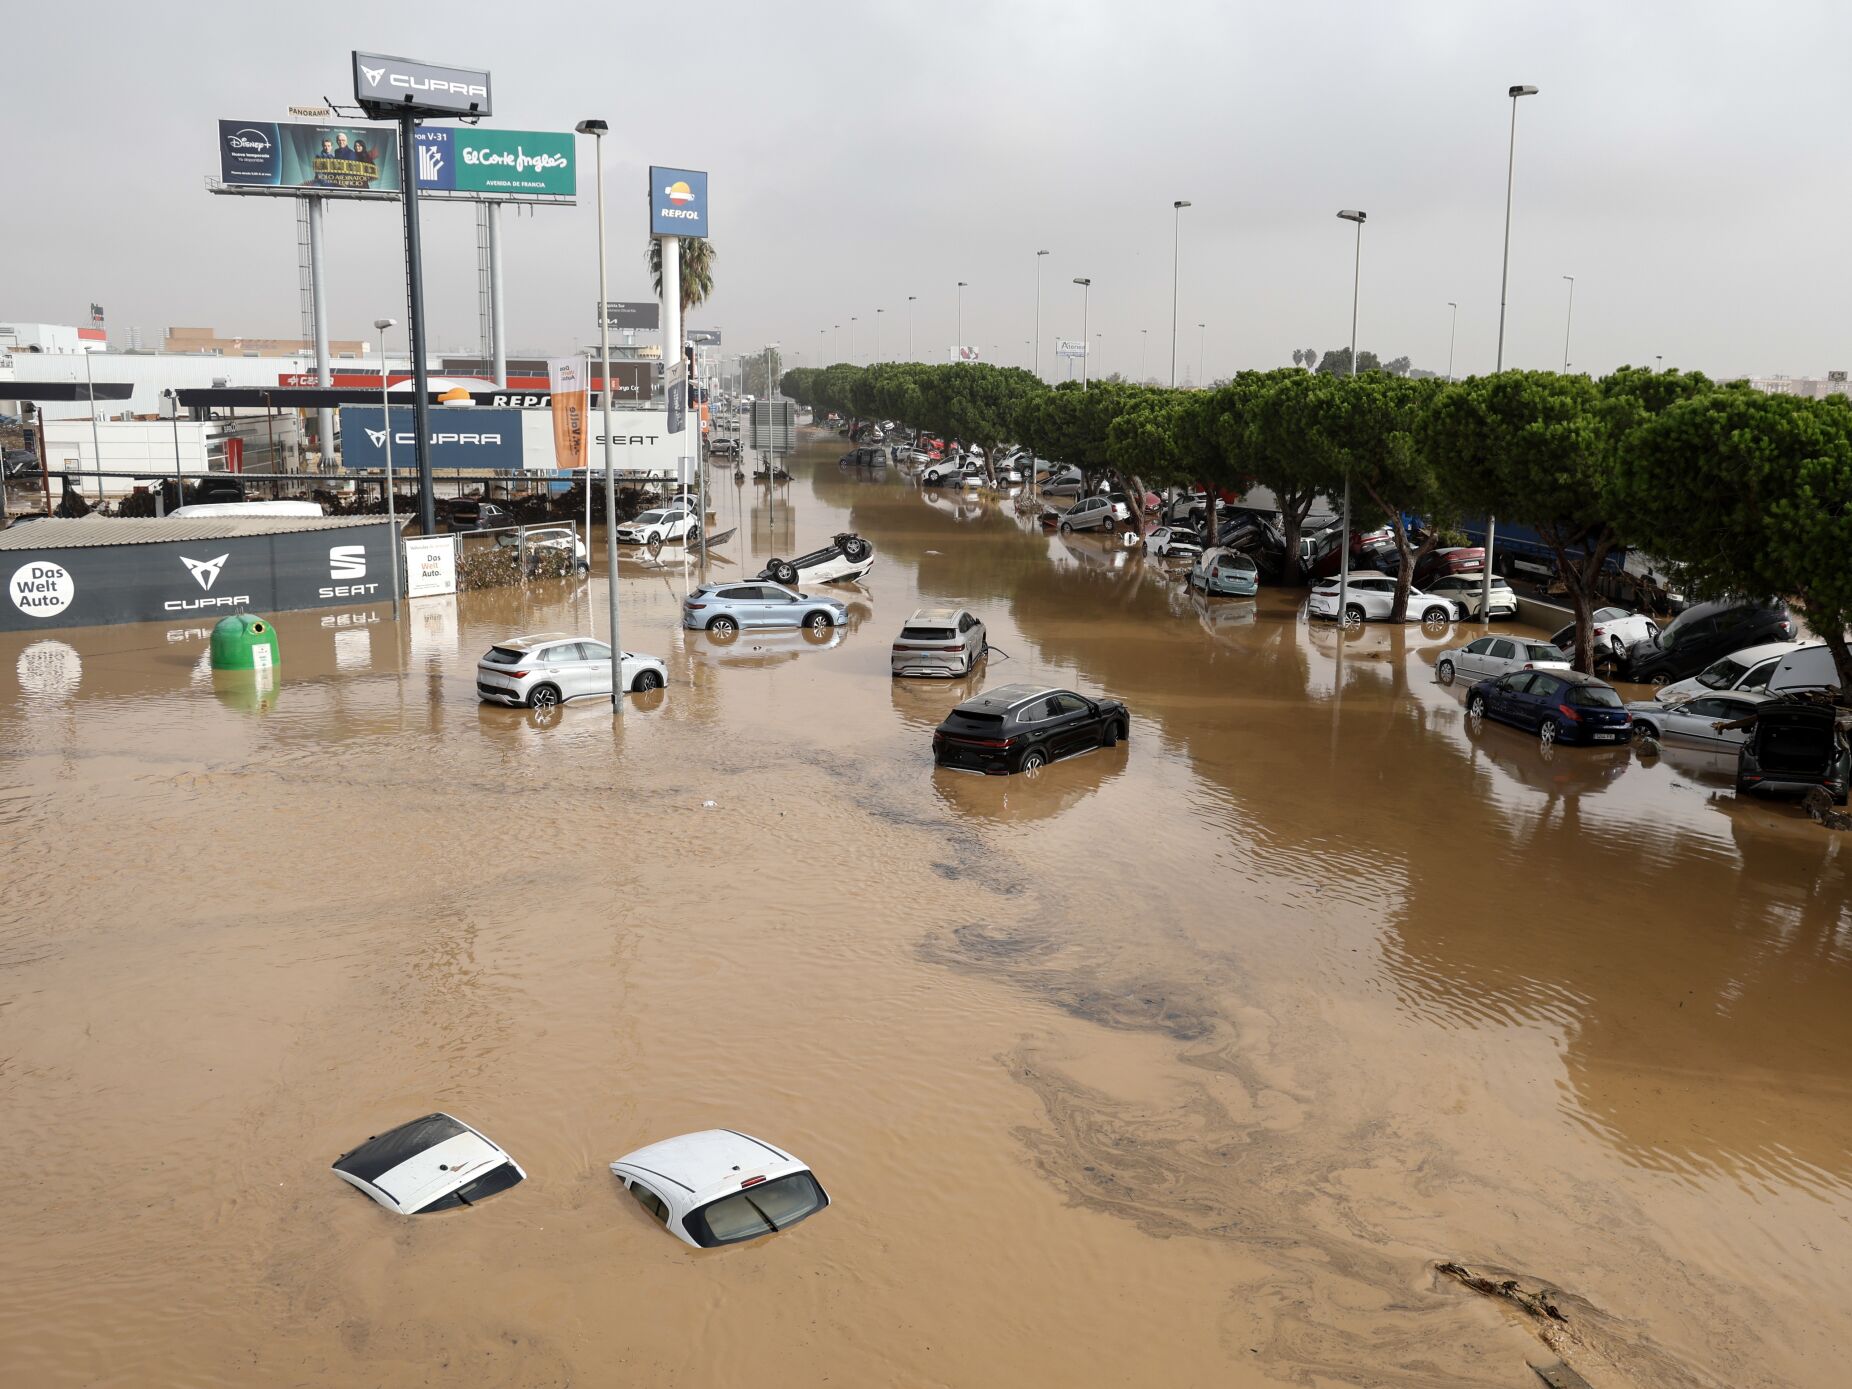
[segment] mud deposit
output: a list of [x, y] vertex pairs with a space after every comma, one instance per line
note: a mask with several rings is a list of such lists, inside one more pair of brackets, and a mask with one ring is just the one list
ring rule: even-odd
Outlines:
[[[563, 582], [415, 603], [398, 631], [385, 610], [280, 616], [281, 681], [259, 691], [205, 672], [203, 628], [50, 631], [0, 643], [0, 1160], [0, 1364], [17, 1385], [1538, 1385], [1534, 1364], [1608, 1386], [1841, 1386], [1852, 1333], [1852, 844], [1789, 807], [1738, 804], [1727, 762], [1697, 751], [1553, 750], [1502, 727], [1471, 728], [1433, 661], [1473, 632], [1312, 628], [1289, 593], [1203, 603], [1137, 556], [1027, 528], [1009, 509], [837, 470], [838, 443], [816, 436], [777, 491], [717, 472], [720, 578], [858, 529], [879, 552], [846, 631], [711, 638], [675, 626], [689, 576], [675, 551], [625, 559], [624, 644], [665, 658], [671, 683], [614, 720], [596, 701], [545, 718], [476, 704], [474, 660], [512, 632], [602, 630], [606, 576]], [[836, 1204], [789, 1234], [718, 1252], [681, 1247], [615, 1188], [604, 1164], [642, 1142], [717, 1124], [761, 1134], [812, 1162]], [[958, 698], [1015, 679], [1123, 697], [1134, 715], [1129, 744], [1007, 780], [934, 772], [929, 731]], [[464, 1116], [513, 1152], [531, 1180], [476, 1208], [407, 1221], [375, 1208], [327, 1170], [358, 1139], [436, 1107]], [[916, 605], [957, 601], [981, 613], [997, 650], [987, 670], [949, 685], [890, 681], [888, 641]]]

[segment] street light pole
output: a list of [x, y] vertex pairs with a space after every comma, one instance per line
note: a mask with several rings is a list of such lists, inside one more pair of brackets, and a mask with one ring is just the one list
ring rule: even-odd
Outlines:
[[1563, 373], [1568, 374], [1570, 363], [1569, 357], [1570, 349], [1570, 339], [1573, 311], [1573, 300], [1575, 277], [1571, 275], [1565, 275], [1561, 277], [1568, 282], [1568, 297], [1566, 313]]
[[1170, 385], [1174, 390], [1176, 384], [1178, 289], [1180, 262], [1180, 210], [1193, 205], [1187, 200], [1173, 201], [1173, 329], [1172, 333]]
[[1456, 301], [1448, 301], [1448, 305], [1451, 311], [1447, 380], [1450, 384], [1453, 380], [1454, 368], [1454, 354], [1455, 338], [1457, 327], [1457, 310], [1458, 306]]
[[957, 285], [957, 346], [961, 352], [964, 345], [962, 327], [962, 290], [967, 286], [967, 282], [959, 281]]
[[1147, 372], [1146, 368], [1148, 341], [1148, 330], [1141, 328], [1141, 347], [1139, 380], [1141, 385], [1144, 384]]
[[1040, 379], [1040, 361], [1039, 352], [1040, 330], [1040, 304], [1042, 265], [1043, 259], [1050, 254], [1046, 249], [1036, 251], [1036, 280], [1034, 353], [1032, 365], [1033, 372]]
[[914, 295], [907, 295], [908, 309], [908, 361], [915, 361], [914, 348], [914, 314], [913, 305], [918, 297]]
[[832, 355], [840, 362], [840, 322], [832, 326]]
[[[1508, 96], [1511, 101], [1511, 112], [1508, 157], [1507, 198], [1501, 278], [1500, 309], [1495, 370], [1501, 372], [1507, 301], [1510, 232], [1515, 158], [1515, 125], [1518, 99], [1523, 96], [1538, 94], [1539, 88], [1533, 85], [1517, 84], [1508, 88]], [[1495, 564], [1496, 516], [1489, 514], [1487, 520], [1481, 593], [1481, 619], [1489, 623], [1491, 582]]]
[[[1339, 604], [1337, 618], [1340, 628], [1348, 621], [1348, 572], [1350, 560], [1351, 522], [1350, 478], [1347, 471], [1344, 484], [1343, 525], [1341, 544]], [[1347, 209], [1338, 212], [1339, 218], [1356, 223], [1356, 243], [1353, 286], [1353, 318], [1351, 340], [1350, 375], [1354, 382], [1358, 366], [1357, 331], [1360, 276], [1361, 232], [1368, 215], [1362, 210]]]
[[[611, 697], [614, 716], [621, 716], [623, 709], [616, 525], [616, 502], [612, 400], [613, 395], [607, 303], [607, 246], [603, 184], [602, 137], [609, 125], [603, 120], [589, 119], [578, 122], [576, 129], [579, 134], [592, 134], [595, 141], [598, 251], [601, 394], [604, 452], [608, 606], [611, 649]], [[679, 239], [671, 239], [662, 245], [662, 261], [665, 286], [671, 274], [669, 256], [678, 257], [675, 268], [679, 271]], [[665, 342], [665, 352], [680, 354], [679, 342]], [[591, 484], [588, 470], [588, 493]]]
[[881, 316], [885, 310], [881, 308], [877, 308], [875, 322], [875, 335], [874, 352], [872, 361], [878, 363], [880, 359], [880, 334]]
[[1199, 322], [1199, 359], [1197, 389], [1206, 389], [1207, 384], [1206, 365], [1206, 323]]
[[852, 315], [850, 319], [850, 361], [853, 363], [855, 359], [855, 325], [857, 321], [857, 316]]
[[392, 461], [392, 436], [388, 390], [389, 372], [388, 368], [389, 358], [385, 344], [385, 333], [397, 323], [392, 317], [374, 320], [374, 327], [380, 333], [381, 354], [382, 409], [385, 453], [385, 481], [384, 485], [388, 532], [389, 567], [391, 571], [393, 615], [396, 624], [400, 619], [401, 588], [399, 575], [401, 552], [401, 544], [396, 518]]
[[1089, 298], [1091, 281], [1090, 277], [1075, 277], [1072, 282], [1083, 287], [1083, 334], [1081, 339], [1083, 371], [1083, 391], [1087, 389], [1089, 377], [1089, 352], [1090, 342], [1087, 331]]

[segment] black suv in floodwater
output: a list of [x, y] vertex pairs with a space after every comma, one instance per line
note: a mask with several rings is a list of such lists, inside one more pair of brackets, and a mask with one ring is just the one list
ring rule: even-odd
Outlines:
[[1725, 598], [1689, 607], [1655, 635], [1635, 642], [1626, 650], [1622, 678], [1632, 682], [1660, 685], [1694, 676], [1718, 658], [1750, 646], [1793, 639], [1794, 627], [1784, 605]]
[[1094, 700], [1070, 691], [1028, 684], [1012, 684], [981, 694], [958, 705], [935, 731], [933, 745], [936, 765], [997, 775], [1037, 770], [1049, 762], [1101, 747], [1110, 747], [1129, 737], [1129, 714], [1124, 703], [1109, 699]]
[[1774, 702], [1757, 707], [1755, 721], [1739, 751], [1736, 787], [1738, 793], [1777, 791], [1805, 793], [1809, 788], [1820, 787], [1839, 805], [1846, 805], [1852, 778], [1852, 745], [1837, 728], [1835, 708], [1828, 704]]

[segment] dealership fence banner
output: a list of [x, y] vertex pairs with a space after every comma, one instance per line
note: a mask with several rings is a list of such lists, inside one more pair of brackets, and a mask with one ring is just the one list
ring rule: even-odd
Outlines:
[[460, 537], [454, 536], [408, 538], [402, 541], [405, 564], [405, 597], [418, 598], [451, 594], [457, 592], [457, 551]]
[[370, 193], [396, 193], [401, 189], [396, 130], [389, 126], [349, 123], [344, 124], [219, 120], [218, 133], [221, 183], [231, 187], [272, 187], [335, 196]]
[[[433, 468], [476, 470], [520, 470], [523, 466], [522, 421], [518, 409], [445, 408], [430, 411], [430, 461]], [[386, 463], [386, 433], [381, 406], [344, 405], [340, 408], [343, 467], [350, 469], [383, 470]], [[414, 443], [416, 438], [413, 406], [394, 404], [392, 408], [392, 447], [394, 468], [415, 473]]]
[[556, 465], [560, 470], [578, 470], [587, 467], [587, 392], [585, 367], [581, 359], [549, 359], [549, 378]]

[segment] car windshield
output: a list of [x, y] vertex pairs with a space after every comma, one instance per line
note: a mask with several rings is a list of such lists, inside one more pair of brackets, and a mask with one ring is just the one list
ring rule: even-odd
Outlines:
[[663, 520], [663, 513], [659, 511], [651, 511], [640, 514], [635, 520], [635, 524], [647, 524], [658, 523]]
[[1733, 657], [1725, 657], [1708, 666], [1696, 677], [1699, 683], [1708, 689], [1717, 690], [1733, 688], [1746, 669], [1746, 665]]
[[809, 1172], [799, 1172], [751, 1187], [722, 1198], [690, 1213], [684, 1222], [689, 1234], [700, 1247], [713, 1247], [757, 1237], [784, 1229], [822, 1208], [827, 1199]]
[[519, 663], [524, 657], [526, 653], [511, 647], [501, 646], [496, 646], [491, 648], [484, 659], [490, 663], [501, 665], [514, 665]]
[[1621, 699], [1614, 690], [1605, 686], [1585, 685], [1574, 687], [1570, 692], [1569, 703], [1580, 707], [1591, 708], [1623, 708]]

